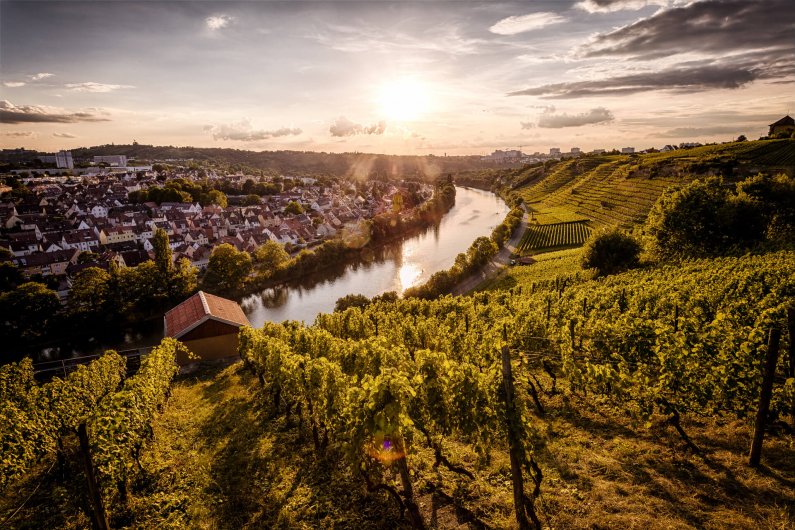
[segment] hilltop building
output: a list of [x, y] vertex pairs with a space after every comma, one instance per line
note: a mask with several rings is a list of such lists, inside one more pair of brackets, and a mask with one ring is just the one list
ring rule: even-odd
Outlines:
[[561, 152], [560, 148], [550, 148], [549, 155], [552, 156], [560, 156]]
[[632, 154], [635, 152], [635, 148], [633, 147], [625, 147], [621, 149], [621, 153], [624, 154]]
[[794, 130], [795, 132], [795, 119], [787, 115], [786, 116], [775, 122], [769, 125], [770, 129], [769, 130], [768, 136], [775, 136], [781, 133], [791, 135]]
[[[200, 291], [166, 313], [164, 317], [164, 335], [180, 340], [188, 349], [202, 360], [211, 360], [225, 358], [236, 354], [238, 345], [238, 331], [241, 326], [249, 326], [250, 323], [238, 303]], [[179, 356], [177, 360], [180, 365], [187, 364], [192, 360]]]

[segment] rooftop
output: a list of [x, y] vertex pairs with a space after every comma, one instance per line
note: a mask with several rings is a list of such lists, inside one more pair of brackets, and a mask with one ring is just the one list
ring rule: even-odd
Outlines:
[[233, 301], [200, 291], [165, 314], [165, 335], [178, 339], [202, 323], [211, 319], [237, 326], [251, 325], [238, 303]]

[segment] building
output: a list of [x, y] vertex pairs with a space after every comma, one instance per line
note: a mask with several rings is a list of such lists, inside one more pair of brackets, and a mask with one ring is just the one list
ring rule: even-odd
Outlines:
[[[190, 351], [202, 360], [211, 360], [229, 357], [237, 354], [239, 327], [251, 325], [238, 303], [200, 291], [166, 313], [164, 317], [164, 335], [180, 340]], [[184, 354], [179, 354], [177, 361], [182, 365], [192, 362]]]
[[621, 153], [624, 154], [632, 154], [635, 152], [635, 148], [633, 147], [625, 147], [621, 149]]
[[67, 169], [73, 169], [74, 165], [72, 155], [70, 151], [59, 151], [55, 156], [55, 162], [58, 168]]
[[578, 147], [572, 147], [570, 153], [573, 155], [578, 155], [581, 153], [581, 149]]
[[556, 148], [550, 148], [549, 155], [552, 156], [560, 156], [561, 152], [560, 148], [554, 147]]
[[795, 129], [795, 119], [787, 115], [786, 116], [775, 122], [769, 125], [770, 129], [768, 135], [772, 137], [781, 134], [791, 135]]
[[105, 156], [94, 156], [92, 161], [96, 164], [105, 163], [112, 167], [127, 167], [127, 159], [126, 155], [107, 155]]

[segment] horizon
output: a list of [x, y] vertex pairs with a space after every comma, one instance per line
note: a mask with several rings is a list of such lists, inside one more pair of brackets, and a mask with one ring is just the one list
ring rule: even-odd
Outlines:
[[454, 156], [485, 155], [497, 149], [519, 149], [526, 153], [578, 147], [584, 151], [632, 146], [638, 150], [683, 142], [718, 142], [766, 135], [768, 125], [795, 109], [794, 3], [786, 1], [571, 0], [524, 3], [345, 1], [239, 3], [235, 2], [0, 2], [0, 146], [48, 151], [114, 144], [280, 151]]

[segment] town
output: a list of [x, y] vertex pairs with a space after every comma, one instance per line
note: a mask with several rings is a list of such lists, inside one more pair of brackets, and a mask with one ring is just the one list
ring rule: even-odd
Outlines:
[[189, 168], [176, 162], [143, 166], [129, 165], [126, 156], [99, 156], [77, 168], [70, 152], [63, 151], [53, 155], [36, 156], [35, 162], [55, 167], [39, 171], [15, 171], [0, 189], [0, 261], [11, 261], [27, 278], [42, 281], [57, 292], [62, 301], [66, 301], [73, 277], [88, 267], [108, 268], [113, 261], [119, 267], [133, 267], [154, 257], [153, 237], [156, 229], [162, 229], [168, 234], [174, 262], [185, 258], [200, 271], [206, 269], [213, 247], [228, 243], [238, 250], [251, 253], [268, 241], [276, 242], [292, 254], [317, 245], [380, 214], [398, 212], [404, 215], [433, 196], [433, 186], [418, 182], [358, 182], [335, 177], [269, 177], [240, 174], [220, 174], [213, 170]]

